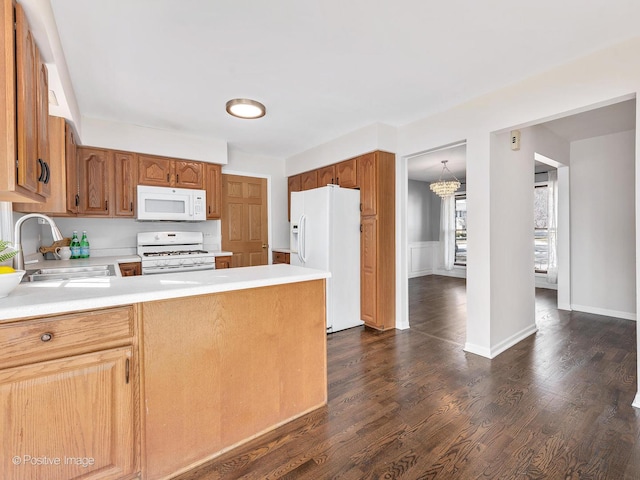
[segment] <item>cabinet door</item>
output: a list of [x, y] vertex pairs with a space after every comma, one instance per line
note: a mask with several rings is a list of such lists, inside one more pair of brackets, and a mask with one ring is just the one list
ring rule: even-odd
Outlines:
[[86, 478], [117, 479], [131, 474], [135, 471], [134, 446], [134, 382], [130, 375], [134, 370], [132, 366], [132, 347], [126, 347], [2, 370], [0, 370], [0, 409], [11, 414], [4, 416], [0, 443], [4, 446], [0, 451], [0, 477], [5, 479], [62, 478], [69, 479]]
[[79, 200], [78, 169], [77, 158], [77, 145], [72, 127], [67, 123], [65, 121], [65, 157], [66, 163], [65, 167], [66, 173], [66, 185], [67, 209], [69, 213], [77, 214], [78, 210]]
[[318, 181], [317, 170], [303, 173], [301, 175], [301, 190], [306, 190], [313, 189], [318, 187]]
[[[14, 211], [29, 213], [34, 212], [45, 213], [59, 215], [67, 215], [70, 213], [67, 207], [67, 203], [68, 189], [73, 188], [75, 198], [76, 187], [72, 186], [78, 183], [75, 179], [70, 181], [66, 175], [65, 170], [65, 164], [67, 160], [65, 149], [65, 118], [49, 116], [48, 119], [48, 164], [50, 167], [50, 179], [51, 193], [43, 203], [22, 203], [14, 202], [13, 207]], [[75, 156], [72, 161], [75, 162]]]
[[38, 179], [43, 177], [45, 173], [45, 168], [42, 161], [38, 162], [38, 141], [37, 104], [37, 73], [38, 57], [36, 44], [20, 4], [15, 4], [16, 49], [17, 127], [17, 159], [18, 163], [17, 180], [18, 185], [33, 193], [38, 193]]
[[355, 188], [359, 186], [357, 172], [357, 159], [356, 158], [348, 160], [339, 163], [335, 165], [336, 175], [336, 183], [344, 188]]
[[175, 162], [175, 177], [174, 186], [181, 188], [204, 189], [204, 170], [202, 162], [177, 160]]
[[130, 262], [128, 263], [120, 263], [119, 268], [123, 277], [130, 276], [137, 276], [142, 274], [141, 267], [141, 262]]
[[205, 184], [207, 208], [207, 219], [219, 219], [221, 216], [221, 193], [222, 189], [221, 180], [221, 166], [214, 164], [205, 164]]
[[360, 179], [361, 211], [363, 216], [375, 215], [377, 212], [377, 176], [376, 159], [375, 152], [357, 157], [357, 166]]
[[223, 256], [219, 257], [215, 257], [215, 267], [216, 269], [220, 269], [231, 268], [232, 257], [230, 256]]
[[78, 158], [79, 188], [80, 186], [78, 213], [82, 215], [93, 216], [110, 216], [109, 187], [112, 174], [110, 158], [110, 152], [106, 150], [83, 147], [77, 148]]
[[317, 183], [320, 188], [321, 187], [331, 184], [337, 183], [336, 180], [335, 168], [334, 165], [329, 165], [331, 166], [324, 167], [317, 170], [317, 178], [318, 176]]
[[377, 221], [375, 217], [363, 217], [361, 226], [361, 319], [368, 325], [377, 328], [384, 328], [378, 322], [376, 311], [377, 299], [377, 243], [376, 239], [377, 225]]
[[174, 161], [171, 159], [146, 155], [138, 155], [138, 184], [144, 185], [161, 186], [171, 186], [173, 181], [174, 169]]
[[137, 159], [135, 154], [128, 152], [113, 152], [114, 160], [115, 184], [114, 216], [130, 217], [134, 216], [136, 200], [136, 188], [138, 176], [137, 168], [138, 164]]
[[290, 220], [291, 198], [291, 192], [297, 192], [301, 191], [301, 175], [296, 175], [288, 178], [288, 220]]
[[42, 162], [45, 168], [44, 176], [40, 180], [38, 184], [38, 193], [44, 197], [49, 197], [51, 194], [51, 182], [52, 174], [51, 169], [56, 167], [50, 159], [49, 145], [48, 118], [48, 74], [46, 65], [42, 63], [37, 49], [36, 48], [38, 72], [37, 83], [37, 125], [38, 129], [37, 133], [38, 143], [38, 163]]

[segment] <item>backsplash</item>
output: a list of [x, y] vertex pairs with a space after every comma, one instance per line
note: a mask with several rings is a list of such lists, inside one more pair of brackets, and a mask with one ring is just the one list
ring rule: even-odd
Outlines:
[[[204, 250], [217, 251], [221, 250], [221, 229], [219, 220], [210, 220], [203, 222], [139, 222], [133, 219], [105, 218], [54, 217], [54, 220], [64, 236], [71, 238], [73, 231], [78, 231], [79, 237], [86, 229], [91, 251], [91, 256], [131, 255], [136, 253], [136, 236], [138, 232], [157, 231], [202, 231], [204, 235]], [[23, 223], [22, 234], [22, 243], [25, 259], [42, 259], [42, 255], [38, 252], [39, 246], [48, 246], [52, 244], [53, 240], [49, 226], [39, 224], [35, 218]], [[14, 223], [22, 214], [14, 213]]]

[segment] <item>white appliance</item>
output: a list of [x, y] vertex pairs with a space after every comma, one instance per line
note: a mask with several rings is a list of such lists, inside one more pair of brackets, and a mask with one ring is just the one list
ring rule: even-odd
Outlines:
[[202, 232], [184, 232], [166, 231], [164, 232], [141, 232], [137, 234], [137, 254], [141, 257], [142, 275], [165, 273], [215, 269], [215, 255], [202, 249], [204, 236]]
[[335, 185], [328, 186], [291, 194], [290, 264], [294, 265], [330, 271], [332, 276], [327, 279], [326, 308], [327, 330], [330, 333], [364, 324], [360, 316], [360, 191], [341, 188]]
[[137, 185], [137, 220], [174, 221], [206, 221], [206, 192], [205, 190]]

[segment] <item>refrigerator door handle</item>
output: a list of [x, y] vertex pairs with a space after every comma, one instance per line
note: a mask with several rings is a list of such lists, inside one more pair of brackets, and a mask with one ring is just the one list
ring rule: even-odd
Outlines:
[[306, 254], [306, 223], [307, 217], [304, 213], [300, 218], [299, 223], [298, 246], [298, 254], [299, 258], [302, 263], [306, 263], [307, 259]]

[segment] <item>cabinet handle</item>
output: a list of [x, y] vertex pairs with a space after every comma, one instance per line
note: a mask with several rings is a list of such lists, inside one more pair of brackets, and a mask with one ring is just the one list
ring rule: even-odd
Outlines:
[[170, 182], [170, 175], [168, 172], [167, 177], [167, 182]]
[[108, 211], [108, 200], [105, 200], [105, 211]]
[[360, 231], [362, 234], [363, 230], [363, 226], [364, 225], [360, 224]]
[[130, 211], [133, 212], [133, 202], [130, 202]]
[[38, 158], [38, 162], [40, 166], [40, 174], [37, 181], [39, 182], [43, 182], [46, 176], [46, 172], [44, 162], [43, 163], [42, 159]]
[[360, 203], [359, 208], [360, 208], [360, 212], [364, 211], [363, 210], [363, 203]]
[[180, 183], [179, 182], [179, 174], [176, 174], [176, 184]]
[[47, 333], [43, 333], [40, 338], [42, 342], [48, 342], [53, 339], [53, 334], [48, 332]]
[[336, 184], [339, 185], [339, 177], [336, 177]]
[[43, 183], [46, 184], [48, 184], [50, 180], [50, 168], [48, 164], [48, 162], [44, 162], [45, 169], [46, 173], [46, 176]]
[[211, 214], [211, 207], [209, 204], [208, 209], [208, 213]]
[[75, 206], [78, 207], [79, 205], [79, 194], [76, 194], [75, 197]]
[[127, 357], [125, 364], [125, 378], [126, 384], [129, 384], [130, 374], [130, 361]]

